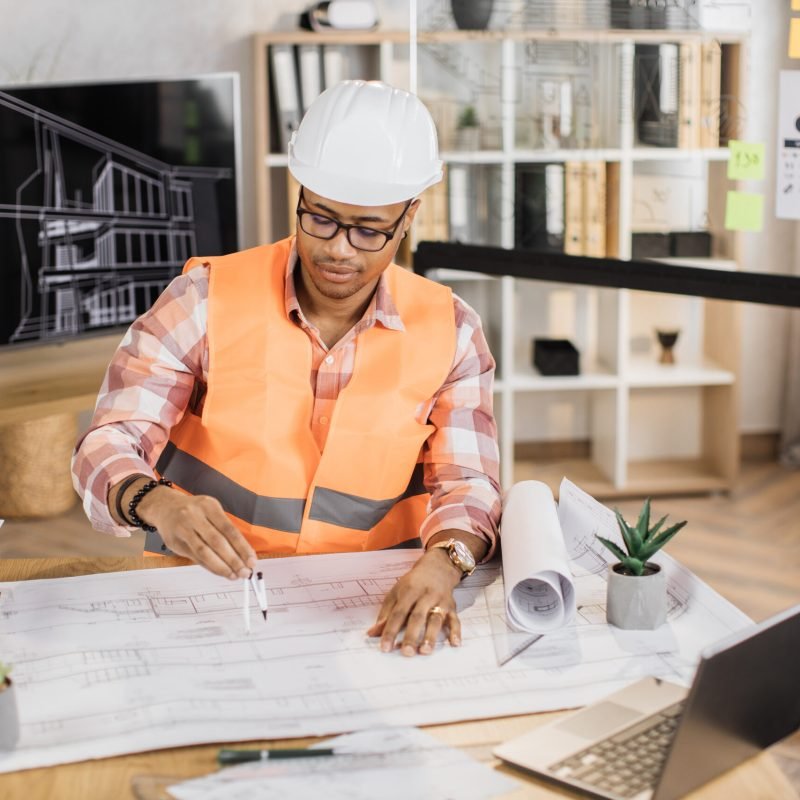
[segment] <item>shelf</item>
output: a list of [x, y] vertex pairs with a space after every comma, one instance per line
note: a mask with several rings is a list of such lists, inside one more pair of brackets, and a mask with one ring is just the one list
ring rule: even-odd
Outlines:
[[564, 29], [546, 28], [548, 29], [462, 31], [464, 30], [418, 31], [417, 37], [420, 44], [450, 43], [461, 43], [470, 41], [489, 42], [500, 42], [504, 40], [525, 41], [550, 41], [611, 42], [658, 43], [666, 41], [678, 43], [683, 42], [699, 42], [716, 40], [724, 44], [734, 44], [744, 41], [747, 37], [747, 33], [701, 30], [659, 29]]
[[572, 459], [530, 461], [526, 460], [516, 460], [514, 464], [514, 482], [525, 480], [537, 480], [546, 483], [557, 497], [560, 484], [564, 476], [597, 499], [624, 496], [594, 462], [589, 459], [570, 458]]
[[729, 482], [717, 473], [702, 459], [668, 460], [634, 461], [628, 463], [628, 473], [625, 493], [633, 496], [656, 495], [699, 494], [717, 491], [725, 491], [729, 489]]
[[729, 157], [729, 148], [665, 148], [641, 146], [635, 146], [629, 152], [633, 161], [684, 161], [693, 159], [711, 161], [727, 161]]
[[631, 358], [625, 380], [627, 384], [634, 388], [682, 387], [732, 385], [735, 381], [735, 374], [720, 367], [711, 360], [706, 358], [694, 362], [678, 363], [670, 365], [660, 364], [652, 358], [636, 356]]
[[93, 408], [107, 367], [121, 339], [120, 333], [62, 343], [10, 349], [0, 357], [0, 425], [13, 424], [57, 414], [76, 413]]
[[458, 282], [482, 282], [495, 281], [499, 280], [499, 276], [488, 275], [483, 273], [442, 268], [442, 269], [429, 270], [425, 276], [432, 280], [443, 283]]
[[616, 389], [621, 380], [609, 370], [596, 364], [581, 365], [582, 374], [571, 376], [543, 376], [532, 366], [526, 369], [517, 369], [513, 375], [506, 381], [506, 386], [515, 391], [523, 391], [542, 392], [572, 390], [580, 391], [598, 389]]
[[622, 159], [625, 151], [618, 148], [554, 149], [550, 150], [542, 149], [518, 148], [509, 153], [512, 161], [519, 162], [529, 162], [533, 163], [548, 162], [583, 161], [618, 161]]

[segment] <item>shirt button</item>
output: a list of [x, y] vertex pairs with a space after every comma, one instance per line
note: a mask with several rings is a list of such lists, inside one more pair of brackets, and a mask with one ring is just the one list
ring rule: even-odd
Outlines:
[[326, 425], [329, 421], [327, 416], [321, 416], [319, 419], [319, 423], [323, 425]]
[[334, 357], [331, 355], [329, 355], [324, 359], [326, 364], [330, 364], [329, 365], [334, 363]]

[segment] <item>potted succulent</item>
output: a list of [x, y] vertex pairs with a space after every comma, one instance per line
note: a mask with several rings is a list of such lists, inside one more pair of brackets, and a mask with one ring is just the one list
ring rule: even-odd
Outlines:
[[667, 607], [666, 576], [659, 565], [648, 560], [687, 524], [685, 520], [663, 529], [667, 514], [650, 528], [650, 497], [644, 502], [635, 526], [628, 525], [617, 508], [615, 514], [627, 553], [615, 543], [601, 536], [596, 536], [620, 561], [609, 565], [607, 589], [607, 621], [621, 629], [655, 629], [665, 622]]
[[457, 120], [456, 141], [457, 149], [465, 151], [476, 151], [479, 147], [479, 136], [480, 132], [478, 118], [475, 108], [471, 105], [467, 105], [462, 110]]
[[9, 750], [14, 748], [19, 738], [19, 723], [14, 688], [9, 675], [11, 667], [0, 662], [0, 750]]

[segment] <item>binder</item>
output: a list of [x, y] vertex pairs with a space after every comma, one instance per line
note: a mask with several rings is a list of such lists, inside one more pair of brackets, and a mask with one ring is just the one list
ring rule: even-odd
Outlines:
[[448, 167], [449, 191], [449, 223], [451, 240], [466, 242], [470, 241], [469, 188], [469, 171], [467, 166], [453, 164]]
[[680, 48], [679, 107], [679, 117], [678, 148], [696, 148], [700, 146], [700, 128], [701, 106], [699, 88], [701, 71], [700, 58], [700, 48], [698, 43], [681, 43]]
[[323, 62], [324, 86], [325, 89], [329, 88], [344, 79], [344, 55], [340, 47], [332, 45], [324, 45], [322, 54]]
[[286, 152], [291, 135], [299, 125], [301, 117], [301, 111], [293, 49], [291, 45], [281, 45], [270, 46], [272, 85], [273, 89], [272, 96], [274, 100], [273, 109], [277, 123], [276, 129], [278, 138], [278, 146], [281, 152]]
[[300, 90], [303, 115], [322, 91], [322, 63], [319, 46], [312, 44], [297, 45], [297, 62], [300, 79]]
[[584, 221], [585, 217], [584, 204], [584, 174], [583, 163], [568, 161], [565, 165], [565, 218], [564, 253], [572, 255], [584, 255], [585, 235]]
[[700, 146], [706, 148], [718, 148], [720, 143], [721, 68], [721, 61], [722, 57], [721, 46], [717, 40], [703, 43], [701, 47], [702, 57], [702, 75], [701, 79], [702, 95]]
[[540, 252], [564, 252], [564, 167], [560, 164], [518, 164], [515, 173], [515, 248], [528, 249]]
[[583, 254], [587, 256], [601, 258], [606, 256], [606, 184], [605, 163], [601, 161], [593, 161], [584, 163], [584, 181], [583, 188], [585, 215], [585, 228]]
[[421, 204], [419, 210], [414, 219], [414, 229], [416, 241], [447, 241], [449, 237], [448, 224], [448, 177], [446, 173], [441, 181], [428, 188], [421, 197]]

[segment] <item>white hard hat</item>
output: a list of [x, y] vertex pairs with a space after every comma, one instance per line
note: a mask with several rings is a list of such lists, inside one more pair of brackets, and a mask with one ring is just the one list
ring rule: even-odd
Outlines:
[[339, 202], [368, 206], [386, 205], [411, 199], [442, 179], [442, 163], [438, 158], [438, 146], [435, 126], [428, 110], [415, 95], [378, 81], [347, 80], [336, 84], [325, 91], [312, 103], [290, 140], [288, 150], [288, 168], [298, 182], [320, 196]]

